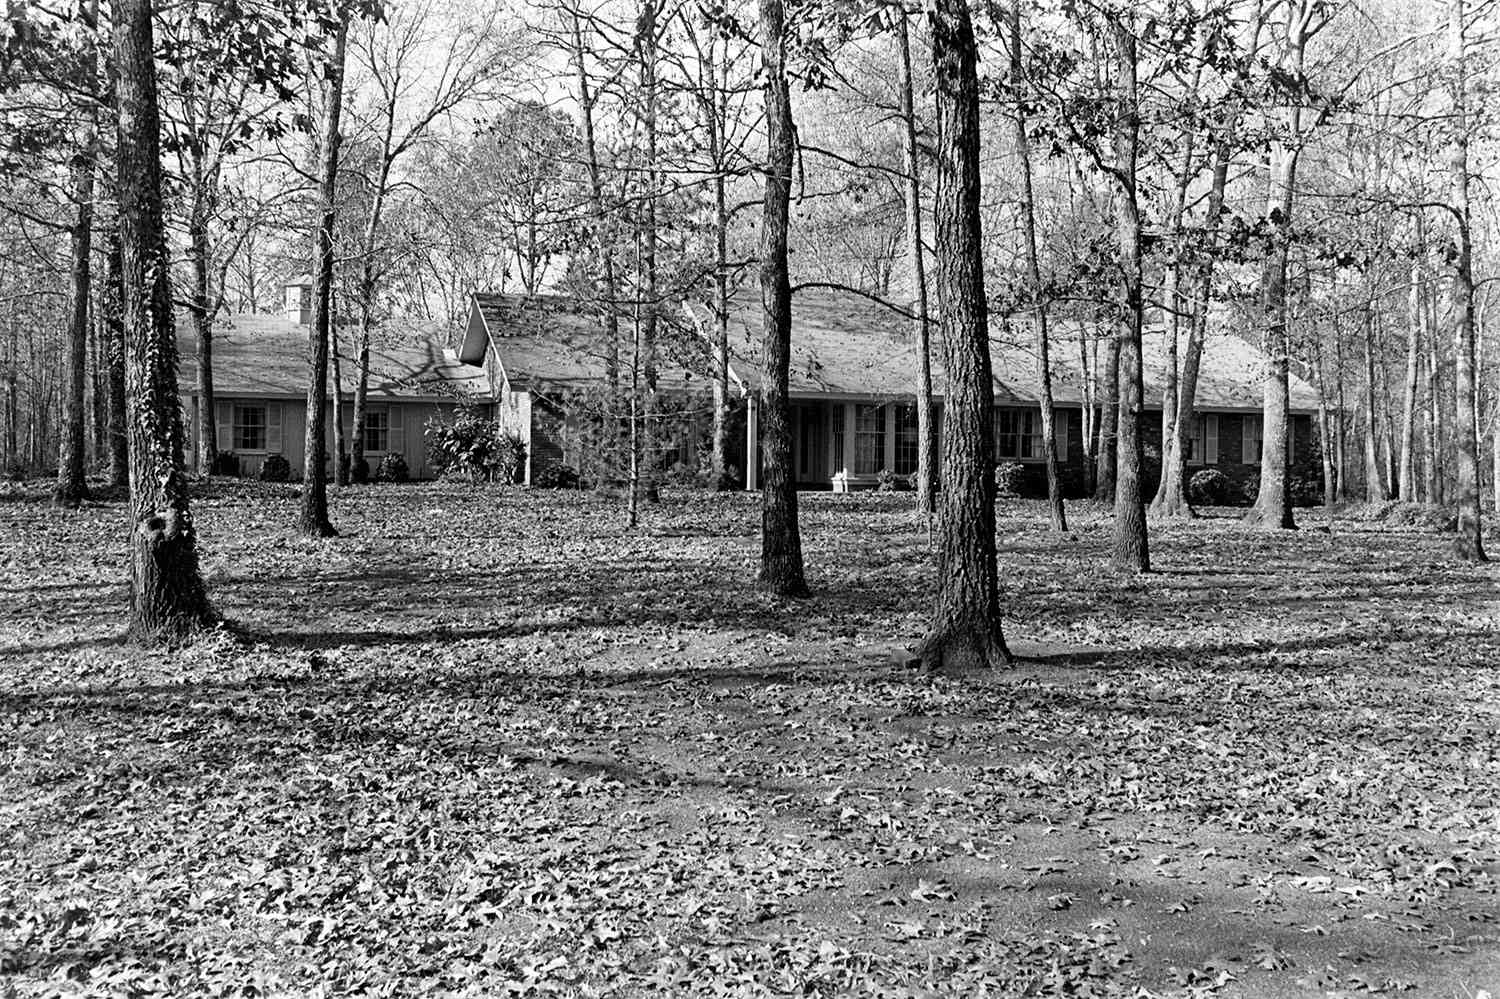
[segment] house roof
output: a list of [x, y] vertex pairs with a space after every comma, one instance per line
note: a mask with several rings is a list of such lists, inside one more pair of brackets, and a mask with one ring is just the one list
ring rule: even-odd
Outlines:
[[[305, 395], [307, 384], [308, 328], [283, 315], [230, 315], [215, 320], [213, 350], [215, 391], [219, 394], [264, 397]], [[490, 398], [493, 389], [486, 370], [462, 363], [445, 345], [441, 325], [418, 320], [402, 320], [384, 325], [371, 344], [369, 394], [376, 398], [450, 398], [464, 394]], [[182, 392], [191, 394], [196, 383], [197, 339], [185, 314], [179, 317], [177, 335], [181, 362], [179, 367]], [[340, 333], [340, 354], [345, 391], [352, 391], [354, 362], [351, 333]]]
[[[465, 339], [457, 356], [468, 364], [482, 364], [487, 343], [494, 343], [503, 375], [513, 386], [544, 390], [547, 386], [570, 387], [599, 382], [604, 378], [608, 362], [608, 339], [603, 333], [602, 318], [583, 310], [574, 298], [559, 295], [517, 296], [474, 294]], [[696, 335], [665, 335], [658, 337], [657, 385], [666, 390], [682, 390], [707, 386], [708, 355], [706, 342]], [[621, 322], [618, 361], [624, 370], [631, 368], [634, 355], [633, 323]], [[687, 320], [680, 315], [659, 316], [666, 333], [679, 332]]]
[[[790, 392], [801, 395], [898, 398], [912, 395], [916, 367], [909, 320], [855, 293], [812, 290], [794, 295]], [[508, 377], [519, 383], [581, 383], [604, 378], [604, 340], [598, 318], [582, 313], [573, 299], [561, 296], [520, 297], [475, 295], [470, 331], [482, 358], [485, 340], [491, 340]], [[1228, 333], [1213, 333], [1206, 338], [1195, 403], [1200, 409], [1261, 409], [1265, 359], [1256, 347]], [[996, 399], [1036, 404], [1036, 357], [1029, 327], [992, 327], [991, 346]], [[732, 378], [745, 391], [759, 386], [761, 363], [761, 306], [756, 295], [743, 293], [731, 306], [729, 345]], [[1097, 341], [1098, 333], [1072, 321], [1054, 324], [1051, 357], [1054, 398], [1061, 405], [1083, 405], [1085, 381], [1078, 343]], [[677, 359], [686, 369], [675, 384], [707, 384], [707, 352], [697, 347], [705, 340], [694, 327], [709, 328], [711, 314], [701, 304], [687, 306], [689, 322], [680, 324], [693, 348]], [[1159, 404], [1165, 375], [1165, 335], [1158, 330], [1143, 334], [1143, 375], [1146, 405]], [[1300, 413], [1316, 410], [1316, 394], [1302, 379], [1290, 378], [1290, 408]], [[934, 388], [940, 396], [943, 377], [940, 342], [934, 325], [932, 351]], [[470, 344], [460, 354], [468, 360]]]

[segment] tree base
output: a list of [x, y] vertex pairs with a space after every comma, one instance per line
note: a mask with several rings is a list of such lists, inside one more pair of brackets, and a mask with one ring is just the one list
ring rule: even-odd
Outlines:
[[338, 537], [339, 533], [327, 519], [308, 521], [304, 520], [299, 522], [299, 528], [302, 535], [306, 537], [324, 539]]
[[1298, 530], [1290, 508], [1283, 508], [1279, 505], [1271, 510], [1258, 505], [1251, 508], [1240, 522], [1245, 526], [1267, 531]]
[[763, 572], [757, 577], [757, 585], [762, 589], [776, 596], [794, 599], [803, 599], [810, 598], [812, 593], [799, 573], [794, 579]]
[[1148, 516], [1154, 520], [1188, 520], [1199, 519], [1200, 515], [1196, 511], [1185, 499], [1178, 498], [1160, 498], [1154, 501], [1148, 509]]
[[955, 624], [928, 634], [912, 656], [926, 674], [958, 673], [1009, 666], [1015, 663], [998, 624], [991, 627], [980, 624]]
[[133, 541], [132, 565], [131, 621], [126, 638], [134, 644], [149, 647], [175, 647], [186, 644], [217, 625], [221, 619], [209, 603], [199, 570], [194, 536], [189, 515], [171, 509], [165, 513], [148, 515], [138, 523]]
[[90, 491], [84, 483], [59, 483], [52, 494], [52, 502], [54, 506], [69, 509], [77, 509], [81, 507], [92, 498]]

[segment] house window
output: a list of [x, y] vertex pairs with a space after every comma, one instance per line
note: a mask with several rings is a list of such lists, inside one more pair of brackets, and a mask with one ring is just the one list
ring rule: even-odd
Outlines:
[[237, 452], [264, 451], [267, 445], [267, 407], [263, 404], [235, 404], [233, 411], [232, 436], [233, 450]]
[[1043, 453], [1040, 414], [1037, 410], [1003, 408], [997, 411], [996, 430], [997, 458], [1006, 459], [1031, 459], [1041, 457]]
[[1243, 416], [1242, 421], [1242, 461], [1246, 464], [1259, 464], [1262, 457], [1263, 431], [1262, 418], [1258, 416]]
[[917, 409], [914, 405], [904, 405], [897, 407], [895, 414], [895, 453], [894, 472], [900, 475], [909, 475], [917, 470], [919, 451]]
[[371, 409], [365, 413], [364, 448], [365, 453], [378, 452], [384, 452], [389, 450], [389, 415], [387, 410], [381, 409]]
[[846, 465], [845, 450], [846, 429], [845, 424], [846, 413], [844, 404], [836, 403], [831, 408], [832, 438], [832, 461], [833, 467], [836, 472], [844, 470]]
[[876, 405], [856, 404], [855, 409], [855, 450], [854, 473], [858, 475], [873, 475], [883, 467], [885, 446], [885, 413], [883, 407]]

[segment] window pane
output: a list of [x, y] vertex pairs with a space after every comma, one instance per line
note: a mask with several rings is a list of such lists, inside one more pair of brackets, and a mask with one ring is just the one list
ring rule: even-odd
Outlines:
[[266, 449], [266, 408], [262, 405], [235, 405], [233, 413], [232, 440], [233, 449], [237, 451], [260, 451]]
[[885, 438], [883, 407], [861, 404], [856, 406], [855, 417], [855, 440], [854, 473], [862, 475], [876, 474], [883, 466]]
[[917, 410], [914, 405], [904, 405], [897, 408], [895, 416], [896, 427], [894, 472], [901, 475], [909, 475], [917, 470], [918, 458], [918, 439]]
[[366, 419], [364, 437], [364, 448], [366, 452], [378, 451], [382, 452], [388, 450], [389, 438], [389, 425], [388, 412], [384, 410], [369, 410], [366, 414]]

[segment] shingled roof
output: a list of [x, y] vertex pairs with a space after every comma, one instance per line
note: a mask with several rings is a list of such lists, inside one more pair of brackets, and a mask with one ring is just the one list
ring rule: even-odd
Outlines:
[[[819, 289], [794, 295], [790, 392], [800, 394], [900, 399], [912, 395], [916, 368], [909, 322], [902, 316], [859, 295]], [[459, 356], [482, 358], [486, 340], [493, 340], [501, 366], [513, 383], [582, 383], [604, 378], [604, 339], [598, 318], [581, 312], [575, 300], [562, 296], [521, 296], [476, 295], [468, 340]], [[1198, 407], [1215, 410], [1259, 410], [1262, 404], [1265, 361], [1259, 349], [1232, 335], [1218, 332], [1206, 340], [1197, 393]], [[991, 344], [996, 398], [1002, 401], [1036, 404], [1036, 360], [1029, 329], [993, 326]], [[754, 294], [744, 294], [731, 305], [730, 364], [734, 381], [745, 391], [759, 386], [761, 306]], [[702, 331], [711, 327], [710, 312], [700, 304], [690, 304], [672, 342], [691, 344], [674, 358], [671, 378], [662, 378], [663, 387], [706, 385], [709, 372]], [[1098, 334], [1075, 323], [1055, 324], [1052, 357], [1055, 401], [1063, 405], [1082, 405], [1084, 400], [1079, 338], [1096, 339]], [[1145, 397], [1148, 407], [1159, 402], [1164, 382], [1165, 338], [1159, 330], [1143, 335]], [[1316, 409], [1316, 394], [1304, 381], [1292, 375], [1290, 391], [1292, 410], [1307, 413]], [[933, 381], [939, 396], [942, 390], [941, 347], [934, 327]]]
[[[308, 328], [282, 315], [234, 315], [221, 317], [214, 323], [213, 364], [216, 394], [232, 396], [269, 397], [305, 395], [307, 383]], [[382, 327], [371, 346], [369, 393], [374, 397], [422, 399], [468, 396], [489, 399], [493, 388], [485, 369], [462, 363], [445, 345], [440, 325], [425, 321], [405, 320]], [[186, 316], [179, 316], [177, 334], [181, 362], [179, 369], [183, 393], [190, 393], [196, 383], [197, 341]], [[345, 391], [352, 391], [353, 363], [350, 333], [340, 336]]]

